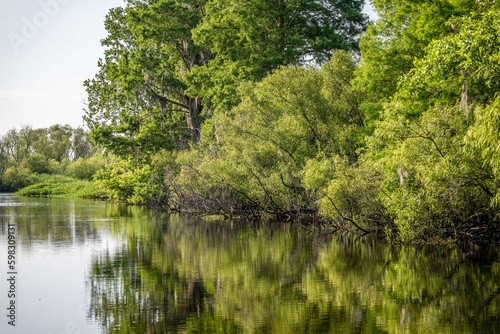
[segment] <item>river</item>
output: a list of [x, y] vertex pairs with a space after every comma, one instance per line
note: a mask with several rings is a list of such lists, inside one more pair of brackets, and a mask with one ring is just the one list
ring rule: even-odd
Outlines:
[[[284, 224], [265, 225], [254, 222], [233, 222], [154, 213], [146, 208], [97, 201], [72, 199], [23, 198], [0, 193], [0, 309], [0, 333], [52, 334], [71, 333], [301, 333], [500, 333], [500, 253], [498, 249], [467, 257], [457, 247], [396, 247], [368, 237], [357, 238], [333, 235], [299, 226]], [[16, 262], [9, 268], [9, 249]]]

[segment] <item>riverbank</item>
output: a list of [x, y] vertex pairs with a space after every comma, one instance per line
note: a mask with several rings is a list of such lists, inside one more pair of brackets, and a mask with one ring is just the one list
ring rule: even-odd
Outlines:
[[[397, 230], [390, 231], [373, 228], [369, 229], [362, 229], [347, 221], [332, 221], [320, 216], [318, 212], [297, 213], [288, 215], [278, 216], [252, 210], [235, 210], [231, 216], [223, 212], [218, 214], [214, 213], [209, 214], [202, 212], [185, 209], [182, 212], [202, 217], [218, 217], [214, 219], [239, 219], [243, 218], [264, 221], [271, 225], [277, 222], [298, 222], [305, 226], [315, 226], [331, 233], [356, 235], [369, 234], [376, 235], [380, 239], [385, 239], [394, 244], [402, 243]], [[422, 244], [435, 245], [456, 244], [466, 252], [474, 251], [480, 249], [485, 249], [500, 242], [500, 224], [493, 222], [479, 224], [466, 224], [437, 229], [423, 238], [404, 241], [405, 244]], [[60, 175], [44, 175], [39, 177], [39, 181], [16, 192], [17, 195], [28, 197], [49, 197], [86, 198], [110, 200], [120, 203], [120, 199], [112, 198], [106, 194], [96, 181], [80, 180]], [[178, 211], [170, 209], [166, 203], [134, 203], [149, 207], [152, 207], [158, 211]]]
[[17, 191], [16, 194], [22, 196], [35, 197], [39, 196], [44, 197], [69, 197], [92, 198], [103, 198], [103, 194], [99, 189], [95, 182], [86, 180], [81, 180], [61, 175], [40, 175], [36, 183], [32, 184]]

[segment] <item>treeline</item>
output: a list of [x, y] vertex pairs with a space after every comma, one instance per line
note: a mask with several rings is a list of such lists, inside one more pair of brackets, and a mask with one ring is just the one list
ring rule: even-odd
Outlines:
[[105, 158], [100, 152], [90, 141], [87, 133], [82, 127], [73, 128], [68, 125], [54, 125], [47, 128], [39, 128], [35, 129], [29, 126], [25, 126], [20, 129], [12, 129], [0, 138], [0, 191], [16, 191], [33, 184], [46, 180], [48, 175], [60, 175], [82, 180], [91, 180], [96, 172], [105, 166]]
[[111, 197], [173, 209], [229, 215], [272, 215], [281, 220], [307, 217], [312, 221], [324, 221], [339, 229], [364, 233], [373, 231], [402, 241], [465, 240], [488, 244], [500, 239], [498, 203], [500, 199], [500, 97], [500, 3], [492, 0], [430, 1], [374, 0], [379, 19], [369, 25], [361, 10], [363, 1], [330, 0], [326, 1], [149, 0], [128, 2], [124, 7], [111, 10], [104, 23], [109, 35], [102, 42], [107, 49], [96, 77], [85, 82], [89, 99], [85, 117], [93, 142], [120, 157], [120, 161], [100, 174], [99, 181]]

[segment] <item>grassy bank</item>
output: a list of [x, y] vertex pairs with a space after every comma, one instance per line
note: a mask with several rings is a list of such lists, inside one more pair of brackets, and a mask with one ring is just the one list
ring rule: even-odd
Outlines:
[[72, 197], [95, 198], [103, 198], [102, 194], [96, 185], [93, 181], [82, 180], [60, 175], [40, 175], [36, 183], [33, 184], [19, 190], [16, 194], [23, 196], [39, 196], [62, 197]]

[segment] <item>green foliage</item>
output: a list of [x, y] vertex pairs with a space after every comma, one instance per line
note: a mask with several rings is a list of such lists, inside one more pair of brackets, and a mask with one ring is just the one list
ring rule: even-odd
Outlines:
[[196, 68], [193, 76], [198, 80], [198, 89], [192, 88], [192, 91], [199, 92], [210, 107], [229, 108], [239, 101], [237, 97], [238, 82], [259, 80], [280, 66], [310, 63], [323, 64], [329, 60], [334, 49], [357, 50], [359, 34], [366, 28], [366, 17], [361, 13], [363, 2], [338, 0], [320, 1], [250, 1], [219, 0], [206, 2], [201, 23], [192, 31], [195, 42], [208, 48], [215, 56], [206, 67]]
[[37, 179], [36, 183], [23, 188], [17, 192], [18, 195], [25, 196], [37, 196], [60, 197], [78, 197], [99, 198], [101, 195], [96, 188], [94, 184], [88, 181], [77, 180], [75, 179], [59, 175], [42, 175]]
[[497, 51], [500, 46], [499, 38], [500, 34], [500, 10], [490, 10], [483, 12], [476, 13], [457, 19], [453, 19], [449, 24], [453, 25], [458, 31], [443, 38], [433, 41], [427, 48], [425, 57], [415, 63], [415, 67], [402, 83], [399, 94], [408, 94], [407, 98], [419, 101], [422, 109], [437, 102], [453, 104], [460, 100], [461, 108], [465, 110], [467, 116], [470, 106], [487, 103], [494, 97], [499, 88], [497, 71], [500, 66], [500, 58]]
[[109, 198], [124, 201], [131, 204], [142, 204], [161, 205], [161, 203], [167, 203], [168, 199], [168, 193], [163, 184], [160, 174], [162, 167], [160, 164], [153, 167], [149, 165], [136, 165], [131, 161], [116, 159], [113, 161], [108, 161], [106, 168], [98, 170], [94, 175], [94, 179], [98, 188]]
[[15, 191], [34, 183], [36, 179], [34, 175], [30, 173], [29, 169], [22, 167], [8, 167], [3, 174], [1, 180], [3, 190], [11, 191]]
[[[360, 68], [357, 72], [356, 85], [363, 88], [370, 99], [365, 102], [378, 104], [379, 112], [381, 107], [381, 102], [386, 102], [397, 90], [400, 83], [418, 60], [423, 58], [426, 54], [425, 49], [432, 42], [456, 33], [457, 29], [456, 18], [476, 12], [480, 12], [489, 7], [495, 2], [470, 0], [442, 1], [377, 0], [373, 2], [379, 17], [377, 21], [370, 26], [360, 42], [360, 47], [362, 56]], [[440, 66], [439, 62], [432, 64]]]
[[125, 8], [113, 8], [106, 17], [105, 26], [109, 34], [101, 43], [106, 47], [105, 58], [99, 61], [100, 69], [95, 78], [85, 81], [88, 97], [88, 106], [84, 118], [91, 132], [92, 139], [115, 154], [125, 158], [131, 156], [138, 158], [155, 153], [162, 149], [172, 149], [179, 146], [184, 146], [188, 135], [195, 143], [199, 135], [199, 115], [201, 111], [201, 105], [199, 99], [188, 96], [185, 92], [187, 88], [186, 75], [195, 65], [202, 65], [208, 56], [206, 50], [195, 46], [191, 39], [191, 30], [200, 21], [201, 9], [204, 1], [181, 0], [177, 1], [162, 0], [131, 3]]
[[45, 133], [45, 129], [37, 129], [35, 130], [26, 126], [19, 130], [13, 129], [9, 130], [1, 139], [3, 149], [5, 157], [8, 159], [11, 165], [19, 166], [25, 158], [29, 157], [32, 152], [41, 140]]
[[[93, 140], [121, 158], [95, 174], [96, 180], [107, 196], [133, 203], [154, 203], [165, 207], [226, 215], [272, 213], [282, 220], [309, 213], [345, 230], [363, 232], [377, 231], [402, 241], [493, 240], [500, 238], [498, 228], [500, 192], [499, 128], [500, 10], [497, 1], [461, 0], [440, 1], [374, 0], [380, 19], [369, 27], [360, 42], [361, 55], [335, 49], [358, 50], [359, 33], [365, 29], [366, 19], [360, 12], [362, 1], [292, 1], [270, 2], [219, 0], [151, 0], [129, 1], [126, 7], [111, 10], [105, 22], [108, 36], [102, 43], [107, 49], [95, 78], [86, 82], [89, 102], [85, 117]], [[62, 153], [49, 139], [65, 133], [63, 128], [9, 133], [0, 147], [0, 158], [10, 166], [30, 166], [31, 171], [46, 171], [46, 161], [57, 161], [65, 169], [64, 161], [72, 156], [40, 150], [40, 143]], [[67, 166], [67, 174], [89, 179], [96, 170], [85, 167], [88, 160], [80, 159]], [[87, 151], [75, 131], [72, 145], [75, 159]], [[34, 156], [26, 160], [34, 150], [45, 158]]]
[[210, 122], [205, 124], [202, 140], [197, 150], [180, 155], [178, 162], [182, 167], [176, 179], [177, 187], [183, 190], [182, 203], [188, 203], [192, 206], [211, 211], [236, 212], [246, 207], [261, 210], [281, 216], [297, 215], [303, 212], [315, 213], [314, 195], [304, 188], [302, 171], [310, 159], [315, 159], [318, 155], [327, 156], [337, 155], [351, 162], [357, 161], [358, 150], [363, 144], [362, 124], [364, 116], [357, 107], [361, 98], [361, 93], [350, 86], [355, 65], [351, 55], [344, 51], [337, 51], [329, 62], [320, 69], [290, 66], [281, 68], [258, 83], [245, 85], [241, 89], [242, 102], [229, 112], [216, 112]]
[[89, 157], [96, 152], [96, 148], [91, 144], [90, 139], [86, 131], [83, 128], [79, 127], [74, 129], [73, 128], [71, 153], [70, 155], [72, 160], [76, 160], [79, 158], [85, 158]]
[[66, 170], [71, 163], [68, 159], [63, 159], [59, 162], [54, 159], [49, 159], [48, 163], [49, 167], [49, 169], [48, 174], [57, 175], [64, 175], [66, 174]]
[[42, 174], [47, 173], [50, 171], [50, 167], [49, 162], [46, 157], [38, 153], [36, 153], [23, 160], [23, 165], [32, 173], [37, 173]]
[[92, 156], [88, 158], [84, 158], [80, 157], [66, 167], [65, 174], [71, 177], [83, 180], [92, 180], [93, 177], [97, 172], [105, 167], [106, 161], [105, 156], [98, 154]]
[[[394, 217], [402, 238], [408, 240], [441, 237], [452, 237], [462, 225], [492, 219], [494, 215], [488, 207], [488, 196], [481, 188], [488, 181], [480, 176], [485, 173], [477, 167], [477, 161], [463, 156], [464, 136], [468, 126], [461, 110], [457, 107], [438, 107], [427, 110], [418, 120], [407, 120], [402, 122], [400, 137], [386, 153], [377, 163], [384, 176], [381, 186], [381, 199], [389, 213]], [[392, 140], [384, 135], [382, 126], [374, 138], [387, 143]], [[393, 124], [388, 117], [384, 122]]]
[[60, 125], [56, 124], [46, 128], [34, 129], [28, 126], [22, 127], [20, 130], [14, 129], [9, 130], [0, 140], [0, 152], [7, 165], [18, 166], [22, 164], [38, 173], [49, 172], [55, 173], [55, 169], [54, 162], [65, 165], [68, 160], [75, 159], [79, 157], [87, 157], [94, 153], [95, 149], [90, 143], [86, 132], [80, 128], [73, 129], [68, 125]]
[[[61, 175], [68, 175], [89, 180], [96, 170], [103, 167], [102, 156], [89, 157], [98, 150], [90, 144], [87, 134], [83, 129], [79, 128], [74, 129], [67, 125], [54, 125], [48, 128], [33, 129], [27, 125], [19, 130], [12, 129], [0, 139], [0, 190], [5, 191], [16, 191], [30, 185], [34, 185], [22, 194], [48, 196], [66, 194], [72, 195], [93, 196], [93, 190], [85, 185], [76, 183], [68, 179], [69, 184], [64, 186], [65, 178]], [[47, 175], [51, 175], [55, 178], [47, 184]]]
[[484, 163], [477, 168], [483, 172], [478, 175], [481, 180], [481, 185], [484, 189], [492, 198], [492, 203], [497, 209], [500, 204], [500, 160], [499, 156], [500, 134], [500, 99], [498, 96], [491, 104], [483, 108], [477, 108], [474, 112], [476, 119], [475, 124], [469, 128], [466, 138], [466, 143], [465, 152], [473, 159], [479, 159]]
[[[457, 26], [457, 32], [435, 40], [426, 48], [423, 56], [413, 64], [414, 68], [400, 82], [399, 86], [390, 103], [386, 104], [367, 147], [367, 153], [362, 160], [363, 168], [374, 168], [381, 176], [378, 181], [379, 191], [373, 194], [373, 199], [383, 204], [387, 217], [392, 219], [402, 241], [456, 238], [470, 238], [468, 230], [471, 226], [487, 226], [498, 218], [498, 211], [489, 205], [498, 188], [494, 172], [489, 164], [486, 146], [481, 146], [481, 139], [490, 138], [489, 147], [497, 140], [485, 126], [482, 116], [489, 108], [497, 87], [495, 71], [500, 67], [495, 53], [499, 30], [497, 9], [473, 14], [448, 22]], [[471, 108], [477, 113], [477, 119], [471, 116]]]
[[[331, 163], [330, 170], [325, 173], [325, 162], [317, 161], [311, 162], [305, 170], [305, 179], [307, 186], [316, 191], [319, 214], [332, 220], [337, 228], [357, 233], [365, 233], [371, 231], [376, 231], [385, 233], [387, 237], [393, 237], [394, 227], [391, 217], [387, 214], [386, 209], [378, 198], [381, 175], [379, 171], [371, 166], [366, 165], [352, 166], [341, 160], [327, 162]], [[323, 169], [318, 171], [318, 166]]]
[[[360, 133], [369, 134], [373, 131], [355, 164], [323, 155], [309, 162], [304, 171], [305, 185], [317, 194], [320, 213], [331, 218], [341, 226], [347, 221], [362, 230], [375, 229], [406, 242], [419, 241], [473, 240], [488, 243], [496, 238], [495, 223], [498, 219], [498, 209], [490, 205], [492, 199], [498, 198], [498, 178], [494, 166], [498, 147], [495, 93], [498, 89], [498, 48], [499, 24], [498, 9], [486, 4], [474, 3], [479, 12], [465, 13], [458, 3], [436, 3], [418, 12], [414, 10], [428, 3], [382, 1], [376, 4], [381, 10], [382, 18], [368, 33], [362, 46], [362, 60], [360, 68], [356, 72], [355, 87], [363, 89], [365, 99], [359, 107], [369, 128], [364, 128]], [[411, 59], [407, 57], [408, 50], [413, 50]]]
[[248, 68], [251, 77], [262, 78], [266, 73], [280, 65], [298, 64], [306, 60], [321, 63], [326, 62], [331, 56], [333, 49], [356, 50], [358, 37], [365, 27], [366, 17], [361, 13], [363, 2], [334, 0], [324, 1], [251, 1], [242, 3], [234, 0], [218, 0], [207, 2], [201, 24], [196, 27], [193, 33], [196, 42], [206, 46], [219, 57], [214, 60], [235, 61]]
[[133, 196], [135, 184], [139, 180], [134, 175], [130, 169], [131, 164], [124, 161], [117, 161], [105, 169], [101, 170], [95, 175], [95, 179], [98, 185], [104, 189], [109, 198], [124, 200]]
[[[250, 2], [240, 3], [229, 0], [214, 1], [194, 0], [129, 1], [125, 8], [111, 9], [104, 23], [109, 35], [102, 42], [106, 49], [104, 59], [99, 61], [99, 71], [94, 78], [85, 82], [88, 98], [88, 107], [84, 117], [94, 141], [122, 158], [150, 156], [162, 149], [170, 150], [187, 147], [189, 135], [192, 143], [199, 142], [202, 121], [216, 109], [228, 109], [239, 102], [238, 88], [241, 82], [260, 80], [278, 66], [311, 62], [321, 64], [329, 59], [333, 49], [357, 50], [357, 41], [366, 24], [366, 17], [361, 13], [362, 1], [343, 1], [339, 0], [319, 1]], [[202, 98], [206, 106], [203, 115]]]

